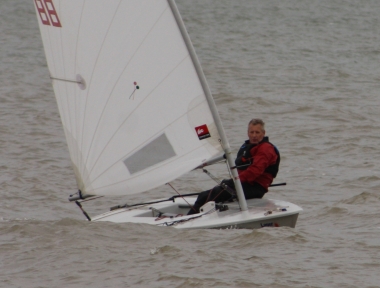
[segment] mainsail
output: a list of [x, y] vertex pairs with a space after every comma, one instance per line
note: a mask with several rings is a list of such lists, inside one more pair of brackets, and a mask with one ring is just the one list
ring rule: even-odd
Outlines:
[[164, 0], [35, 0], [36, 10], [51, 79], [79, 189], [85, 194], [98, 195], [128, 195], [151, 189], [175, 179], [223, 151], [219, 134], [190, 54], [169, 4]]

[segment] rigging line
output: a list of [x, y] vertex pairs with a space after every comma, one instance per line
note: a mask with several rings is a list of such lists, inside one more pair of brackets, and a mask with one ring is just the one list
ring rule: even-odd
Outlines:
[[[93, 181], [94, 181], [100, 177], [115, 165], [120, 161], [125, 158], [129, 155], [133, 154], [140, 146], [138, 146], [132, 151], [118, 159], [100, 174], [95, 177]], [[169, 124], [164, 127], [157, 133], [151, 137], [150, 137], [143, 143], [141, 145], [148, 143], [153, 139], [157, 137], [163, 131], [173, 123], [186, 116], [188, 111], [185, 112], [185, 113], [181, 115], [170, 124]], [[99, 155], [98, 159], [95, 161], [94, 165], [90, 171], [86, 180], [88, 179], [90, 174], [98, 161], [106, 148], [110, 142], [112, 138], [111, 138], [106, 145], [102, 151]], [[195, 109], [200, 105], [201, 105], [205, 102], [203, 101], [189, 110], [191, 111]], [[203, 145], [189, 152], [190, 153], [195, 150], [208, 144], [207, 143], [206, 141]], [[115, 136], [116, 132], [120, 129], [121, 126], [120, 126], [113, 136]], [[189, 153], [182, 155], [184, 156], [188, 154]], [[129, 178], [130, 179], [133, 177]]]
[[169, 185], [184, 201], [192, 208], [190, 209], [195, 210], [193, 211], [197, 212], [195, 208], [194, 209], [193, 205], [192, 205], [176, 190], [169, 182], [165, 184]]
[[193, 217], [179, 220], [175, 220], [171, 222], [166, 222], [158, 224], [157, 226], [165, 225], [169, 227], [172, 226], [186, 222], [194, 219], [199, 218], [204, 216], [215, 212], [216, 210], [216, 208], [214, 208], [200, 215], [197, 215]]
[[[218, 179], [213, 175], [205, 169], [203, 169], [204, 174], [205, 173], [211, 178], [219, 185], [216, 185], [222, 188], [222, 189], [211, 201], [214, 201], [222, 192], [226, 191], [232, 195], [233, 198], [233, 194], [229, 191], [223, 186], [222, 185], [220, 180]], [[206, 203], [210, 201], [210, 200], [209, 200], [211, 196], [213, 191], [216, 186], [209, 190], [207, 200], [206, 198]]]
[[194, 219], [199, 218], [210, 213], [214, 212], [215, 210], [216, 209], [211, 209], [211, 210], [203, 214], [199, 215], [189, 218], [179, 220], [175, 220], [171, 222], [166, 222], [158, 224], [156, 225], [159, 226], [164, 226], [164, 225], [168, 227], [173, 226], [177, 224], [183, 223]]
[[[97, 124], [95, 129], [95, 133], [93, 134], [92, 138], [87, 155], [86, 159], [84, 162], [84, 166], [86, 166], [90, 152], [91, 149], [94, 142], [95, 135], [105, 111], [116, 87], [125, 71], [129, 66], [130, 63], [134, 58], [139, 49], [143, 44], [151, 33], [152, 31], [155, 27], [157, 23], [162, 17], [165, 12], [168, 8], [169, 7], [166, 7], [158, 18], [154, 23], [139, 45], [131, 56], [131, 57], [128, 62], [125, 66], [122, 73], [120, 73], [120, 74], [112, 89], [106, 102], [101, 113]], [[95, 163], [89, 172], [89, 175], [95, 165]], [[114, 136], [119, 129], [117, 129], [115, 133], [111, 138]], [[107, 146], [109, 142], [105, 145]], [[83, 142], [83, 138], [82, 136], [82, 140]], [[102, 153], [99, 156], [100, 157]]]
[[[220, 196], [221, 193], [225, 191], [227, 191], [227, 190], [223, 188], [211, 201], [214, 201], [215, 203], [215, 199], [219, 196]], [[208, 200], [211, 195], [211, 191], [214, 189], [212, 189], [211, 188], [210, 193], [206, 202], [206, 203], [210, 201]], [[222, 202], [223, 204], [223, 201]]]
[[80, 201], [79, 200], [77, 201], [81, 203], [94, 200], [104, 197], [105, 196], [99, 196], [95, 197], [91, 197]]
[[[218, 179], [208, 171], [207, 170], [203, 168], [203, 172], [205, 173], [212, 179], [223, 189], [218, 195], [214, 197], [214, 199], [220, 195], [223, 191], [227, 191], [231, 196], [230, 200], [231, 198], [232, 200], [235, 196], [237, 199], [237, 195], [236, 191], [227, 185], [222, 183], [224, 182]], [[212, 190], [216, 187], [212, 188], [208, 196], [207, 201], [210, 197]], [[239, 201], [238, 204], [241, 210], [240, 204]], [[224, 202], [226, 202], [225, 200]]]
[[[101, 53], [102, 55], [104, 45], [106, 42], [107, 37], [108, 39], [109, 32], [114, 22], [115, 18], [115, 16], [118, 12], [121, 2], [121, 0], [120, 0], [117, 6], [114, 11], [112, 21], [110, 21], [109, 25], [105, 34], [103, 38], [102, 43], [97, 55], [95, 62], [93, 66], [93, 70], [90, 77], [89, 76], [89, 81], [84, 108], [85, 108], [84, 111], [82, 127], [81, 147], [80, 151], [83, 151], [83, 135], [86, 133], [83, 133], [85, 125], [87, 112], [87, 104], [91, 87], [91, 85], [95, 71], [94, 67], [96, 67], [99, 60]], [[83, 161], [83, 166], [81, 170], [81, 175], [83, 175], [86, 165], [87, 162], [90, 149], [89, 148], [86, 158], [87, 159]], [[91, 141], [90, 147], [92, 146], [92, 142]]]
[[[89, 171], [89, 176], [90, 174], [94, 168], [109, 144], [116, 135], [121, 128], [128, 120], [139, 107], [143, 105], [148, 98], [151, 97], [153, 92], [160, 87], [161, 84], [187, 59], [188, 59], [188, 56], [187, 56], [179, 62], [176, 67], [171, 70], [170, 73], [165, 76], [149, 93], [145, 98], [141, 100], [141, 101], [128, 116], [118, 127], [105, 145], [92, 167]], [[172, 124], [170, 124], [161, 129], [160, 132], [149, 138], [145, 143], [147, 143], [150, 139], [154, 139], [157, 135], [169, 126]], [[119, 159], [108, 168], [110, 168], [123, 158], [127, 157], [125, 156], [124, 156], [120, 159]], [[174, 122], [181, 118], [185, 116], [187, 114], [183, 114], [178, 117]], [[203, 101], [199, 104], [190, 110], [194, 109], [203, 103]], [[203, 93], [199, 96], [204, 95]], [[128, 153], [131, 154], [132, 152]]]

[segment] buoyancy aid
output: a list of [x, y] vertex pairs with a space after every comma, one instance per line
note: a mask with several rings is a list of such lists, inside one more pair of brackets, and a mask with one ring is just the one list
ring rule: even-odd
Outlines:
[[253, 160], [250, 152], [252, 148], [265, 142], [271, 144], [273, 147], [277, 156], [278, 156], [275, 164], [268, 166], [265, 170], [265, 172], [271, 174], [274, 178], [276, 177], [279, 170], [280, 159], [280, 155], [279, 151], [276, 146], [269, 142], [269, 138], [265, 136], [261, 142], [257, 144], [253, 144], [249, 143], [249, 140], [246, 140], [239, 150], [235, 162], [236, 167], [240, 170], [245, 170], [251, 165]]

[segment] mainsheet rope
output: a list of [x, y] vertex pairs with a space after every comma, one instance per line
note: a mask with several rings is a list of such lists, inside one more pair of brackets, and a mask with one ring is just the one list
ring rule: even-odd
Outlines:
[[165, 183], [168, 185], [184, 200], [191, 208], [193, 210], [196, 212], [197, 212], [195, 208], [187, 201], [186, 200], [170, 183]]

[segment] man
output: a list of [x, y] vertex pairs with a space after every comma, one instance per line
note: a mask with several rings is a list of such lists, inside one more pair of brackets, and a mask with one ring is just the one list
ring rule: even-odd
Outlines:
[[[275, 146], [269, 142], [269, 138], [265, 136], [265, 123], [260, 119], [252, 119], [248, 124], [248, 129], [247, 133], [249, 139], [245, 141], [238, 152], [235, 162], [246, 199], [258, 198], [262, 198], [267, 191], [269, 186], [278, 173], [280, 158], [279, 152]], [[220, 185], [211, 189], [200, 193], [194, 205], [187, 215], [199, 213], [199, 208], [209, 201], [222, 202], [231, 201], [234, 197], [230, 192], [226, 190]], [[235, 188], [233, 179], [223, 180], [222, 183], [233, 189]]]

